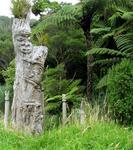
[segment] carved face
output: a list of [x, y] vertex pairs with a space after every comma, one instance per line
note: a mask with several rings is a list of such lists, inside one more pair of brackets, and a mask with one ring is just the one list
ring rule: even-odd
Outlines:
[[31, 30], [29, 24], [23, 19], [16, 19], [13, 24], [13, 38], [14, 36], [15, 49], [20, 51], [21, 52], [25, 54], [27, 54], [31, 53], [32, 49], [32, 45], [30, 41]]
[[25, 54], [28, 54], [32, 52], [32, 45], [30, 41], [29, 40], [29, 35], [24, 35], [26, 36], [19, 35], [16, 39], [17, 42], [16, 43], [17, 48], [21, 50], [19, 51]]

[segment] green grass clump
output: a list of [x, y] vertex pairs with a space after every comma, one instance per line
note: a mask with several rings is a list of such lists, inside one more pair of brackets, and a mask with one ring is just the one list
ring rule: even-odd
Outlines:
[[2, 126], [0, 126], [0, 150], [117, 150], [133, 150], [133, 130], [121, 127], [112, 123], [98, 122], [96, 123], [90, 127], [77, 126], [75, 125], [69, 126], [71, 125], [62, 128], [56, 129], [54, 129], [50, 131], [46, 131], [46, 133], [45, 134], [41, 136], [35, 137], [28, 136], [16, 133], [13, 132], [8, 130], [4, 130]]
[[27, 15], [31, 7], [30, 1], [28, 0], [11, 0], [12, 4], [11, 10], [13, 15], [16, 17], [14, 18], [20, 18], [18, 19], [26, 18]]

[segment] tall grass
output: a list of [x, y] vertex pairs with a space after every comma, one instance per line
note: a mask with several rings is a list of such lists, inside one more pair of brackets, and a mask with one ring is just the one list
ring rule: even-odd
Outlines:
[[[89, 104], [85, 99], [83, 102], [84, 119], [84, 124], [94, 124], [95, 122], [102, 121], [110, 122], [111, 120], [108, 107], [107, 106], [106, 102], [105, 101], [101, 107], [100, 104], [96, 103], [93, 105]], [[80, 120], [81, 112], [80, 108], [75, 108], [77, 109], [73, 109], [70, 115], [68, 115], [68, 117], [66, 121], [67, 124], [80, 124]]]
[[130, 126], [130, 128], [125, 128], [114, 123], [109, 120], [107, 121], [106, 115], [102, 115], [100, 110], [100, 106], [98, 105], [92, 106], [85, 102], [84, 105], [84, 110], [86, 114], [85, 124], [84, 125], [80, 125], [79, 120], [79, 115], [78, 110], [74, 111], [73, 112], [69, 118], [69, 120], [65, 127], [56, 124], [59, 123], [59, 117], [55, 116], [51, 118], [47, 115], [46, 121], [47, 123], [45, 128], [45, 132], [43, 135], [37, 136], [33, 136], [25, 135], [21, 133], [16, 133], [11, 129], [5, 130], [3, 127], [2, 123], [0, 123], [0, 150], [133, 150], [133, 130]]
[[54, 129], [50, 131], [46, 131], [44, 135], [36, 137], [32, 137], [27, 135], [23, 135], [18, 133], [14, 133], [13, 131], [8, 130], [4, 130], [2, 125], [0, 125], [0, 150], [132, 150], [133, 148], [133, 130], [129, 130], [128, 128], [124, 128], [114, 124], [115, 123], [95, 122], [90, 128], [82, 127], [84, 126], [74, 125], [70, 125], [58, 129]]

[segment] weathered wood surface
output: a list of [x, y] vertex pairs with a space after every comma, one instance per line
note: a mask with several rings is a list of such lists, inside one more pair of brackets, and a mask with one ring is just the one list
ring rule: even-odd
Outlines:
[[66, 94], [62, 94], [62, 121], [63, 125], [65, 125], [67, 118], [67, 105]]
[[16, 55], [16, 72], [14, 86], [14, 95], [12, 107], [12, 124], [15, 129], [19, 130], [23, 130], [30, 133], [37, 134], [41, 133], [43, 130], [43, 120], [44, 116], [43, 112], [43, 95], [40, 83], [42, 78], [42, 74], [44, 69], [44, 65], [48, 50], [47, 47], [41, 46], [33, 46], [31, 42], [30, 41], [31, 28], [30, 27], [30, 21], [29, 14], [28, 14], [26, 19], [19, 19], [15, 18], [13, 21], [12, 30], [12, 32], [14, 47]]
[[80, 107], [80, 124], [85, 124], [85, 118], [84, 105], [83, 107], [84, 101], [82, 99]]
[[5, 106], [4, 119], [4, 125], [6, 129], [8, 127], [8, 123], [9, 111], [9, 104], [10, 106], [9, 97], [9, 91], [5, 91]]

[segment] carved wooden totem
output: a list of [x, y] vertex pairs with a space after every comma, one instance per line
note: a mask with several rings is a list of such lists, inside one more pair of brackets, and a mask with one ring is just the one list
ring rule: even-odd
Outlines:
[[27, 18], [23, 19], [20, 19], [16, 18], [13, 20], [12, 31], [14, 47], [16, 55], [16, 72], [14, 86], [14, 95], [12, 107], [12, 123], [14, 128], [27, 132], [35, 134], [40, 134], [43, 130], [43, 116], [44, 118], [43, 111], [43, 95], [40, 83], [44, 67], [45, 60], [47, 56], [47, 47], [41, 46], [33, 46], [30, 40], [31, 29], [30, 28], [30, 20], [29, 15], [28, 13]]

